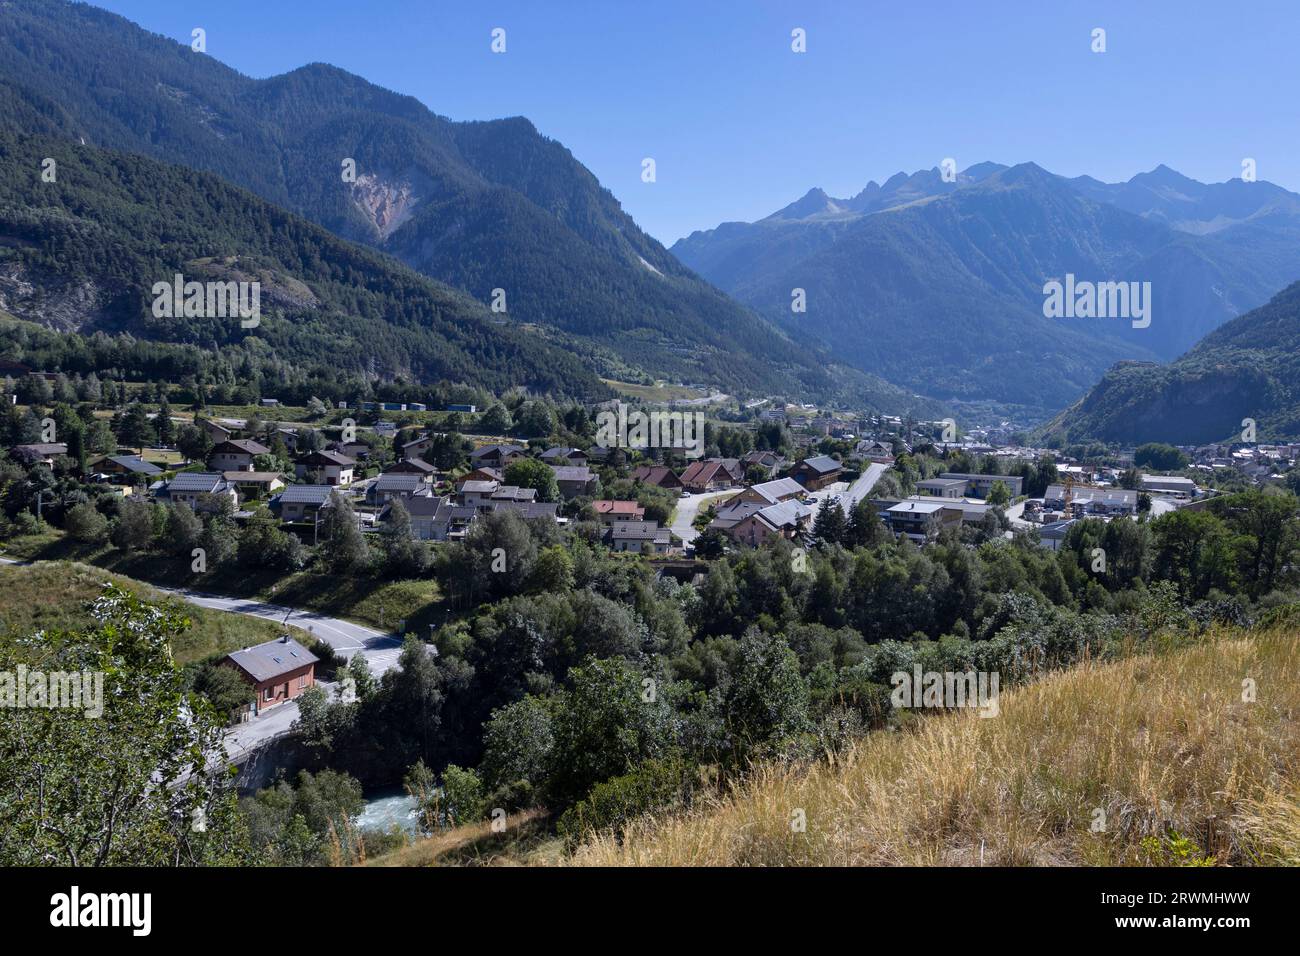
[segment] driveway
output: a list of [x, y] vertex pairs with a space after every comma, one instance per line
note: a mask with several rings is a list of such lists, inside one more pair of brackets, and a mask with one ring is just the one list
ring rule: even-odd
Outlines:
[[808, 497], [814, 508], [819, 509], [823, 499], [838, 496], [846, 516], [864, 498], [868, 495], [876, 483], [889, 466], [881, 463], [871, 463], [851, 485], [844, 482], [837, 482], [817, 491], [809, 493]]
[[682, 541], [684, 546], [691, 544], [700, 534], [692, 527], [692, 523], [700, 510], [710, 502], [731, 497], [739, 493], [742, 489], [736, 488], [717, 492], [695, 493], [679, 499], [670, 526], [672, 533]]

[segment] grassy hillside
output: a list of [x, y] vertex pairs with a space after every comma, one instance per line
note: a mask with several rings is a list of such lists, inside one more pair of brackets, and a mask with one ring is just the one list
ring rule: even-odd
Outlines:
[[[140, 581], [75, 562], [45, 562], [35, 565], [0, 565], [0, 639], [8, 639], [29, 634], [38, 629], [79, 629], [91, 626], [90, 606], [101, 594], [104, 584], [110, 581], [150, 601], [179, 608], [193, 624], [173, 642], [173, 656], [181, 664], [273, 639], [283, 633], [284, 628], [274, 622], [242, 615], [203, 609], [161, 592]], [[301, 641], [310, 642], [310, 637], [295, 627], [289, 629]]]
[[[1220, 865], [1300, 863], [1300, 683], [1300, 635], [1292, 628], [1253, 636], [1226, 632], [1197, 647], [1064, 671], [1002, 696], [1002, 716], [985, 720], [971, 713], [918, 720], [915, 730], [871, 735], [842, 760], [805, 770], [765, 767], [739, 793], [710, 802], [682, 818], [649, 821], [631, 830], [623, 844], [601, 838], [581, 848], [572, 862], [592, 865], [978, 865], [1010, 865], [1173, 864], [1211, 857]], [[1242, 702], [1242, 680], [1257, 681], [1257, 702]], [[796, 809], [806, 813], [807, 832], [794, 833], [789, 822]], [[1105, 815], [1105, 832], [1091, 831], [1098, 807]]]
[[[403, 619], [409, 632], [425, 634], [430, 623], [442, 623], [445, 611], [438, 582], [428, 579], [379, 580], [368, 576], [341, 577], [305, 570], [290, 573], [232, 565], [212, 569], [199, 578], [191, 573], [185, 561], [166, 561], [149, 552], [126, 554], [108, 545], [78, 543], [55, 528], [40, 534], [13, 538], [3, 543], [4, 554], [13, 559], [40, 562], [36, 567], [75, 566], [147, 587], [146, 582], [173, 588], [189, 587], [223, 595], [257, 598], [285, 606], [306, 609], [378, 628], [390, 628]], [[209, 614], [195, 607], [197, 613]]]

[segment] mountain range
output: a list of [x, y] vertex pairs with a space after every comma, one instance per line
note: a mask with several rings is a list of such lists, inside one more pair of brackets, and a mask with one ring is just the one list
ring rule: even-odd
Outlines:
[[[244, 355], [244, 374], [263, 364], [282, 384], [312, 378], [337, 384], [341, 379], [464, 383], [500, 392], [516, 385], [559, 396], [587, 399], [609, 397], [609, 389], [572, 353], [514, 328], [499, 326], [483, 303], [375, 252], [340, 238], [208, 173], [50, 136], [21, 136], [0, 128], [0, 310], [66, 333], [120, 333], [211, 350], [229, 348]], [[155, 315], [154, 282], [171, 283], [178, 272], [192, 282], [259, 282], [260, 313], [256, 325], [211, 316]]]
[[410, 97], [393, 93], [335, 67], [315, 63], [263, 81], [247, 77], [211, 58], [94, 7], [41, 0], [7, 0], [0, 10], [0, 121], [16, 130], [74, 137], [93, 146], [134, 153], [211, 172], [348, 240], [371, 246], [430, 277], [501, 308], [495, 318], [576, 353], [602, 376], [642, 380], [649, 375], [713, 385], [740, 395], [788, 393], [922, 412], [940, 407], [860, 370], [839, 365], [821, 349], [793, 339], [702, 280], [636, 226], [611, 194], [561, 144], [542, 136], [526, 118], [452, 123]]
[[[1200, 184], [1164, 166], [1113, 185], [1086, 176], [1067, 180], [1030, 163], [1009, 167], [987, 161], [945, 180], [937, 168], [870, 184], [851, 199], [836, 199], [817, 189], [756, 223], [730, 223], [685, 237], [671, 248], [680, 259], [744, 303], [808, 341], [827, 343], [841, 358], [908, 388], [957, 402], [989, 397], [1039, 414], [1068, 404], [1118, 361], [1171, 359], [1230, 318], [1261, 304], [1300, 275], [1300, 197], [1265, 181]], [[1135, 328], [1123, 318], [1051, 319], [1044, 317], [1044, 284], [1069, 274], [1088, 281], [1151, 282], [1153, 315], [1149, 328]], [[807, 312], [791, 310], [794, 289], [803, 289]]]
[[[319, 62], [268, 79], [251, 79], [205, 55], [94, 7], [55, 0], [4, 0], [0, 5], [0, 122], [8, 181], [0, 214], [0, 306], [14, 315], [83, 334], [103, 330], [205, 346], [274, 347], [298, 376], [322, 374], [343, 345], [346, 374], [370, 378], [462, 381], [499, 391], [515, 385], [579, 398], [608, 395], [603, 379], [705, 383], [741, 397], [779, 395], [925, 417], [1003, 413], [1046, 420], [1103, 380], [1159, 366], [1296, 280], [1300, 258], [1300, 197], [1265, 181], [1200, 184], [1163, 165], [1123, 183], [1057, 176], [1036, 165], [984, 162], [947, 177], [937, 169], [896, 175], [843, 200], [816, 189], [756, 223], [726, 223], [665, 248], [643, 232], [573, 154], [522, 118], [453, 123], [419, 102]], [[188, 321], [159, 324], [148, 315], [146, 289], [185, 268], [220, 277], [261, 275], [272, 285], [270, 322], [252, 338]], [[1084, 282], [1150, 282], [1152, 321], [1140, 328], [1125, 318], [1047, 318], [1044, 284], [1073, 276]], [[30, 164], [40, 149], [86, 179], [45, 189]], [[163, 211], [169, 197], [141, 195], [138, 181], [177, 190], [171, 222]], [[128, 254], [99, 261], [111, 236]], [[251, 218], [237, 227], [228, 217], [232, 207]]]

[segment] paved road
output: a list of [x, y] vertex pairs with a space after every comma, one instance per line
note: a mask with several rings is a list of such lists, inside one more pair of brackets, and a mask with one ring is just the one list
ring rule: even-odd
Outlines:
[[[290, 608], [254, 599], [225, 597], [182, 589], [161, 589], [203, 608], [248, 615], [296, 626], [327, 642], [342, 656], [349, 659], [355, 654], [362, 653], [376, 676], [396, 666], [401, 649], [401, 637], [311, 611]], [[297, 702], [289, 701], [231, 729], [224, 740], [225, 750], [232, 760], [238, 759], [250, 750], [288, 732], [299, 711]], [[320, 682], [332, 699], [335, 685]]]
[[670, 527], [673, 534], [682, 540], [684, 548], [695, 540], [700, 535], [691, 525], [701, 509], [710, 502], [731, 497], [739, 493], [740, 489], [730, 489], [725, 491], [692, 494], [679, 499]]
[[372, 671], [376, 676], [397, 665], [402, 639], [396, 635], [312, 611], [295, 609], [254, 599], [228, 597], [184, 589], [159, 589], [176, 595], [191, 603], [205, 608], [249, 615], [296, 626], [327, 642], [342, 656], [350, 659], [353, 654], [360, 652], [366, 657]]
[[[353, 654], [362, 653], [376, 676], [396, 666], [400, 652], [401, 637], [311, 611], [290, 608], [254, 599], [225, 597], [186, 589], [155, 588], [203, 608], [248, 615], [296, 626], [329, 643], [341, 656], [350, 659]], [[230, 730], [225, 739], [226, 751], [234, 760], [255, 747], [287, 732], [298, 715], [297, 703], [290, 701]], [[25, 564], [30, 563], [0, 556], [2, 564]], [[331, 694], [334, 685], [321, 682]]]
[[1006, 508], [1006, 515], [1013, 529], [1019, 528], [1024, 529], [1035, 527], [1034, 523], [1024, 519], [1023, 515], [1028, 499], [1026, 499], [1011, 505]]
[[821, 501], [827, 497], [838, 496], [843, 509], [847, 515], [862, 499], [866, 497], [889, 466], [881, 463], [871, 463], [851, 485], [844, 482], [838, 482], [809, 494], [809, 498], [814, 508], [820, 508]]

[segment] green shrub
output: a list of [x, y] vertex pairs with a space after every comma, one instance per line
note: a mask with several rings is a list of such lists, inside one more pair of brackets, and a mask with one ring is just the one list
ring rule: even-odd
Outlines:
[[632, 772], [595, 785], [586, 797], [564, 812], [557, 823], [557, 832], [572, 847], [592, 833], [610, 830], [621, 836], [629, 823], [648, 813], [687, 806], [697, 786], [698, 768], [680, 757], [646, 760]]

